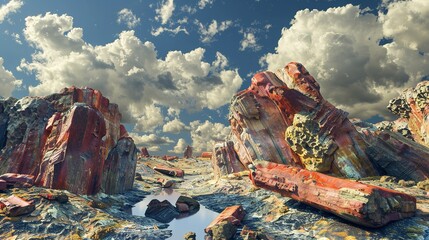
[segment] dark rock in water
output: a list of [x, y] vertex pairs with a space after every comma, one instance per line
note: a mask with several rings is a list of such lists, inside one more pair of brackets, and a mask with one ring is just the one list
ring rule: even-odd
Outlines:
[[[176, 206], [179, 210], [180, 208], [177, 206], [183, 204], [187, 206], [188, 210], [187, 212], [192, 213], [190, 214], [198, 212], [200, 208], [200, 206], [199, 202], [194, 199], [190, 197], [184, 196], [180, 196], [176, 202]], [[181, 211], [179, 212], [184, 212], [182, 211]]]
[[196, 233], [192, 232], [189, 232], [187, 233], [183, 236], [185, 240], [196, 240]]
[[14, 195], [11, 196], [5, 199], [0, 199], [0, 209], [4, 210], [5, 215], [10, 217], [14, 217], [27, 214], [32, 212], [35, 210], [35, 206], [32, 202], [26, 201]]
[[[64, 89], [59, 93], [53, 94], [42, 98], [36, 97], [26, 97], [20, 100], [12, 99], [0, 100], [0, 173], [12, 173], [27, 174], [35, 176], [37, 186], [42, 186], [50, 188], [65, 189], [75, 193], [84, 194], [95, 194], [102, 188], [107, 193], [120, 193], [130, 189], [134, 180], [133, 175], [128, 173], [135, 171], [136, 153], [135, 147], [124, 127], [120, 123], [121, 115], [116, 104], [112, 104], [99, 91], [88, 88], [78, 88], [73, 87]], [[107, 159], [111, 150], [111, 158]]]
[[165, 200], [161, 202], [156, 199], [152, 199], [149, 203], [144, 216], [152, 218], [162, 223], [168, 223], [178, 216], [179, 216], [179, 212], [177, 210], [169, 201]]

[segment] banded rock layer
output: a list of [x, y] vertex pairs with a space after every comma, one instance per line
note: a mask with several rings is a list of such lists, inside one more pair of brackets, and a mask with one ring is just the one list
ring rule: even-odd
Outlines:
[[[102, 188], [107, 193], [119, 193], [131, 188], [135, 176], [127, 174], [135, 171], [137, 150], [132, 139], [128, 137], [126, 130], [120, 123], [121, 115], [116, 104], [112, 104], [99, 91], [88, 88], [78, 88], [73, 87], [64, 89], [59, 93], [43, 97], [26, 97], [19, 100], [10, 98], [5, 100], [0, 100], [0, 173], [12, 172], [36, 176], [36, 185], [52, 188], [65, 189], [78, 194], [95, 194]], [[124, 152], [128, 154], [115, 154], [110, 151]]]

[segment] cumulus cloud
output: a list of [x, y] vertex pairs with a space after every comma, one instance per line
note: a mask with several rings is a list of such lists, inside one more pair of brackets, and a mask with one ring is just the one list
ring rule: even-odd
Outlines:
[[6, 19], [8, 15], [12, 13], [16, 13], [23, 5], [24, 4], [22, 0], [10, 0], [9, 2], [5, 4], [0, 6], [0, 24]]
[[198, 5], [199, 9], [203, 9], [209, 5], [212, 5], [214, 2], [214, 0], [200, 0], [198, 3]]
[[135, 15], [133, 13], [130, 9], [124, 8], [118, 12], [118, 16], [117, 23], [121, 24], [125, 24], [129, 29], [131, 29], [137, 26], [140, 22], [140, 18], [139, 18]]
[[0, 92], [0, 97], [10, 97], [12, 93], [13, 90], [17, 87], [21, 86], [22, 82], [21, 80], [17, 80], [12, 73], [12, 72], [9, 71], [3, 66], [4, 60], [1, 56], [0, 59], [0, 87], [1, 85]]
[[230, 126], [226, 127], [226, 126], [220, 123], [213, 123], [207, 120], [202, 123], [199, 121], [194, 121], [190, 123], [191, 130], [192, 146], [195, 153], [200, 153], [206, 151], [211, 151], [215, 143], [224, 141], [228, 135], [230, 131]]
[[200, 38], [203, 43], [209, 43], [213, 41], [215, 35], [226, 30], [230, 27], [232, 26], [232, 21], [230, 20], [223, 21], [219, 23], [218, 24], [217, 20], [212, 20], [212, 22], [207, 27], [197, 20], [195, 20], [195, 24], [197, 25], [199, 29], [199, 33], [201, 34]]
[[160, 8], [156, 9], [156, 13], [158, 14], [155, 18], [163, 24], [166, 24], [171, 17], [175, 8], [175, 5], [173, 0], [164, 0], [161, 5]]
[[243, 32], [243, 38], [240, 42], [240, 46], [239, 50], [242, 51], [249, 49], [253, 51], [258, 51], [262, 48], [261, 47], [257, 42], [257, 38], [256, 38], [254, 33], [250, 31], [245, 32], [244, 30]]
[[176, 146], [174, 146], [173, 150], [168, 151], [176, 154], [180, 154], [184, 153], [185, 148], [186, 150], [187, 145], [186, 141], [184, 140], [186, 139], [180, 138], [177, 143]]
[[130, 135], [133, 139], [136, 146], [141, 147], [145, 147], [150, 151], [158, 151], [160, 150], [162, 145], [169, 145], [174, 142], [174, 141], [167, 137], [158, 136], [154, 134], [143, 135], [139, 135], [135, 133], [130, 133]]
[[172, 133], [177, 134], [185, 130], [189, 130], [189, 128], [181, 121], [177, 118], [174, 119], [168, 122], [163, 125], [163, 132], [168, 133]]
[[27, 17], [24, 32], [25, 39], [36, 49], [31, 60], [22, 60], [19, 69], [35, 73], [38, 84], [29, 88], [30, 95], [47, 95], [68, 86], [88, 86], [99, 90], [113, 102], [118, 103], [126, 121], [136, 123], [136, 130], [146, 131], [157, 127], [163, 122], [162, 111], [158, 108], [165, 106], [175, 109], [185, 109], [191, 111], [198, 111], [204, 108], [215, 109], [228, 103], [230, 98], [241, 86], [242, 80], [236, 69], [227, 69], [227, 59], [222, 53], [217, 53], [214, 61], [210, 63], [203, 60], [205, 52], [204, 48], [198, 48], [186, 53], [179, 51], [171, 51], [167, 53], [164, 59], [158, 58], [154, 43], [148, 42], [143, 42], [135, 36], [134, 31], [122, 31], [116, 40], [105, 45], [93, 46], [83, 40], [83, 29], [73, 27], [73, 20], [72, 16], [47, 13], [42, 15]]
[[[413, 86], [419, 81], [421, 76], [428, 73], [428, 69], [421, 68], [427, 61], [427, 54], [418, 54], [419, 46], [428, 46], [422, 43], [429, 42], [429, 35], [424, 33], [429, 27], [426, 21], [407, 19], [406, 14], [396, 11], [398, 7], [405, 11], [403, 7], [422, 6], [423, 1], [417, 0], [402, 2], [393, 2], [386, 5], [387, 14], [381, 13], [377, 16], [350, 4], [342, 7], [330, 8], [325, 11], [313, 10], [303, 10], [297, 12], [289, 28], [284, 28], [275, 53], [269, 53], [262, 59], [271, 71], [282, 67], [290, 61], [297, 61], [303, 63], [320, 84], [322, 93], [328, 100], [350, 112], [354, 116], [365, 118], [371, 117], [376, 113], [388, 116], [386, 106], [390, 97], [398, 94], [404, 87]], [[429, 18], [427, 8], [420, 9], [417, 7], [413, 8], [415, 16], [425, 19]], [[379, 42], [387, 36], [393, 39], [392, 43], [383, 45]], [[394, 25], [400, 21], [401, 25], [395, 28], [402, 28], [407, 30], [393, 31]], [[405, 33], [418, 35], [412, 41]], [[405, 55], [410, 62], [403, 62], [399, 59]], [[419, 32], [412, 30], [416, 28], [426, 29]], [[425, 51], [425, 47], [421, 47], [421, 51]], [[407, 46], [406, 50], [400, 46]]]
[[181, 32], [183, 32], [185, 34], [189, 35], [189, 33], [186, 28], [182, 27], [183, 26], [178, 26], [175, 28], [170, 28], [159, 26], [161, 27], [155, 28], [157, 29], [152, 29], [151, 34], [154, 36], [158, 36], [163, 33], [166, 32], [168, 32], [172, 34], [172, 35], [176, 35]]

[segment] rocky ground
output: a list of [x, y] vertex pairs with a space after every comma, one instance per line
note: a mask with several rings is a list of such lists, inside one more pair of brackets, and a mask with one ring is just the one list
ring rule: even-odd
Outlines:
[[[5, 198], [13, 194], [28, 200], [33, 201], [36, 205], [36, 210], [27, 215], [16, 217], [8, 217], [0, 213], [0, 239], [165, 239], [171, 236], [171, 231], [167, 229], [167, 225], [146, 217], [131, 215], [131, 207], [152, 192], [159, 190], [158, 178], [172, 179], [176, 182], [174, 189], [184, 195], [191, 196], [209, 209], [218, 212], [231, 205], [241, 204], [247, 213], [242, 223], [251, 229], [265, 233], [269, 239], [429, 239], [429, 197], [427, 192], [419, 189], [415, 186], [404, 187], [389, 178], [361, 180], [366, 183], [378, 185], [411, 194], [417, 198], [417, 213], [415, 217], [392, 223], [382, 228], [376, 229], [368, 229], [352, 225], [333, 215], [262, 189], [255, 188], [251, 185], [246, 172], [231, 174], [218, 180], [214, 180], [210, 161], [198, 159], [181, 159], [168, 162], [164, 160], [153, 158], [139, 159], [136, 172], [142, 175], [141, 179], [135, 181], [134, 189], [122, 195], [113, 195], [99, 194], [95, 196], [80, 196], [63, 191], [68, 196], [69, 201], [65, 203], [44, 199], [39, 194], [46, 193], [46, 189], [36, 187], [28, 188], [14, 188], [0, 194], [0, 198]], [[185, 171], [185, 178], [172, 178], [153, 171], [151, 167], [160, 164], [180, 168]], [[239, 234], [239, 227], [235, 239], [243, 239]], [[183, 236], [174, 236], [170, 239], [183, 239]], [[196, 239], [202, 239], [201, 235]]]

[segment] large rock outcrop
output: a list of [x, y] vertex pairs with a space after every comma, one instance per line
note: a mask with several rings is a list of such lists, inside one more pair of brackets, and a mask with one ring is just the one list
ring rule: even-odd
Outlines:
[[0, 139], [0, 173], [10, 172], [14, 173], [29, 174], [36, 177], [36, 185], [52, 188], [65, 189], [75, 193], [84, 194], [94, 194], [99, 192], [103, 184], [103, 190], [108, 193], [119, 193], [131, 188], [133, 177], [123, 177], [136, 169], [136, 150], [133, 142], [120, 122], [121, 115], [116, 104], [112, 104], [99, 91], [88, 88], [77, 88], [73, 87], [63, 89], [60, 93], [50, 95], [42, 98], [38, 97], [26, 97], [20, 100], [12, 99], [0, 100], [0, 136], [5, 136]]
[[[347, 113], [337, 108], [323, 98], [320, 92], [320, 86], [301, 64], [293, 62], [277, 72], [262, 72], [254, 75], [249, 88], [236, 94], [231, 101], [229, 120], [231, 125], [231, 133], [227, 141], [232, 141], [239, 160], [244, 167], [250, 167], [252, 183], [334, 213], [347, 219], [366, 226], [379, 227], [390, 221], [413, 215], [415, 208], [415, 199], [397, 192], [379, 188], [335, 177], [360, 179], [364, 177], [380, 175], [390, 175], [403, 179], [419, 181], [429, 178], [428, 157], [429, 149], [407, 139], [399, 134], [379, 131], [374, 127], [358, 127], [347, 117]], [[213, 154], [213, 164], [215, 171], [219, 171], [217, 166], [232, 165], [225, 162], [226, 158], [215, 148]], [[352, 190], [353, 194], [361, 196], [361, 203], [353, 203], [346, 198], [350, 195], [344, 194], [343, 185]], [[390, 203], [392, 198], [406, 200], [407, 209], [398, 208], [394, 202]], [[369, 201], [377, 201], [389, 204], [377, 207], [374, 211], [367, 209]], [[334, 196], [330, 201], [335, 201], [339, 204], [326, 203], [319, 197], [321, 193]], [[352, 214], [343, 215], [345, 209]], [[326, 173], [334, 177], [329, 177], [321, 173]]]

